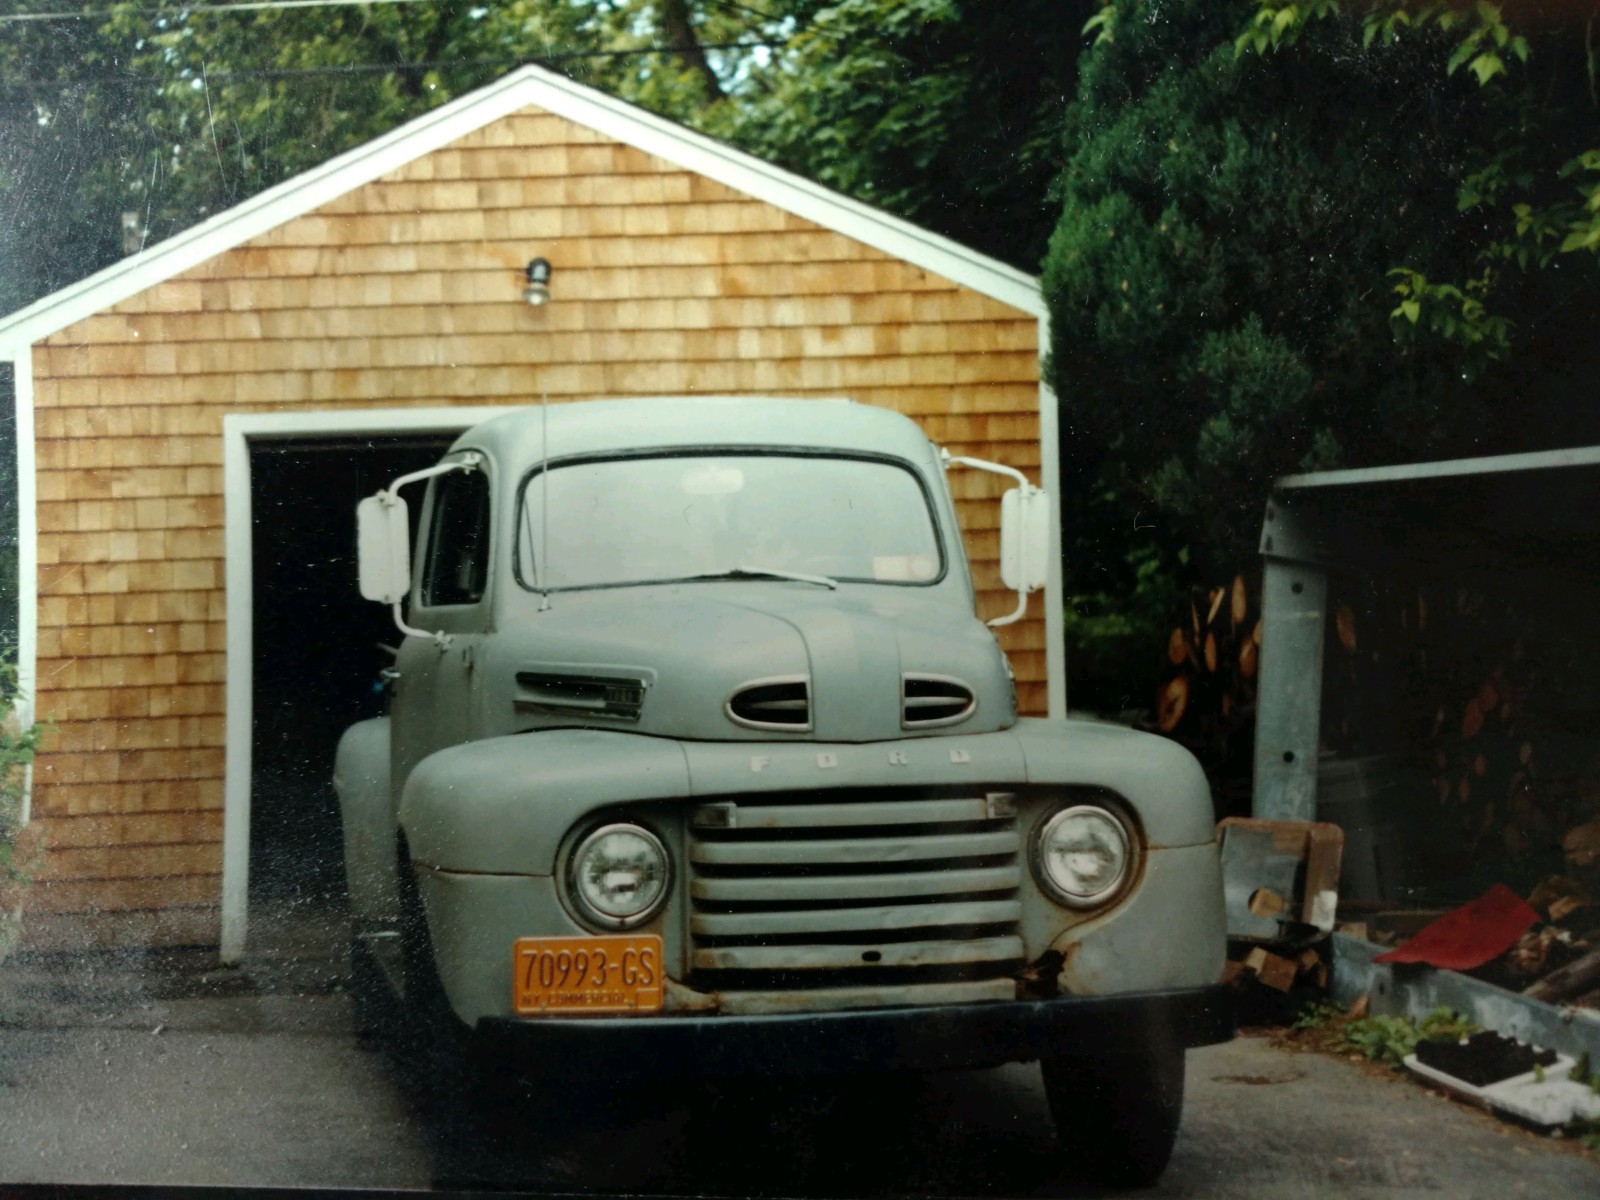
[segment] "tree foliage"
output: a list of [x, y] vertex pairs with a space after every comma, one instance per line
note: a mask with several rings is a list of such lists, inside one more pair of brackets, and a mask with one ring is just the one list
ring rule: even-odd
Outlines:
[[1060, 110], [1075, 81], [1078, 24], [1093, 10], [1089, 0], [771, 0], [763, 6], [779, 18], [766, 29], [775, 36], [790, 31], [769, 65], [708, 118], [706, 126], [749, 151], [1031, 271], [1036, 270], [1054, 217], [1046, 198], [1056, 168]]
[[[1334, 0], [1317, 0], [1315, 4], [1280, 7], [1264, 2], [1236, 42], [1236, 52], [1270, 54], [1319, 33], [1322, 22], [1360, 23], [1364, 48], [1425, 39], [1449, 51], [1443, 65], [1446, 75], [1465, 74], [1486, 88], [1492, 119], [1480, 132], [1457, 190], [1457, 209], [1483, 217], [1486, 231], [1475, 252], [1479, 271], [1465, 281], [1437, 282], [1401, 265], [1392, 272], [1400, 301], [1393, 313], [1402, 337], [1413, 332], [1450, 340], [1500, 360], [1512, 351], [1511, 322], [1495, 309], [1516, 304], [1515, 290], [1527, 286], [1523, 274], [1549, 269], [1564, 254], [1600, 251], [1600, 150], [1593, 147], [1600, 96], [1595, 83], [1600, 61], [1593, 40], [1593, 17], [1585, 35], [1585, 69], [1580, 77], [1564, 53], [1574, 39], [1543, 24], [1535, 41], [1514, 29], [1499, 6], [1481, 1], [1466, 6], [1384, 0], [1357, 8]], [[1499, 290], [1513, 295], [1502, 302]]]
[[[160, 240], [531, 60], [720, 137], [844, 191], [1034, 268], [1051, 222], [1045, 199], [1059, 108], [1073, 71], [1075, 27], [1059, 0], [445, 0], [430, 3], [217, 12], [196, 4], [155, 13], [143, 0], [117, 0], [90, 9], [83, 19], [0, 23], [0, 310], [9, 310], [104, 266], [122, 252], [121, 214], [132, 213], [145, 243]], [[60, 12], [55, 0], [27, 0], [23, 10]], [[1090, 0], [1068, 0], [1070, 17]]]
[[1586, 261], [1576, 295], [1560, 277], [1530, 278], [1516, 260], [1550, 262], [1549, 237], [1499, 220], [1498, 210], [1561, 226], [1542, 192], [1594, 119], [1568, 88], [1554, 105], [1501, 81], [1540, 47], [1511, 32], [1487, 5], [1469, 23], [1429, 9], [1428, 19], [1395, 5], [1348, 11], [1333, 3], [1283, 7], [1213, 0], [1121, 0], [1092, 19], [1077, 94], [1067, 116], [1061, 214], [1043, 271], [1052, 317], [1052, 375], [1063, 404], [1070, 520], [1079, 537], [1069, 568], [1081, 593], [1126, 594], [1138, 566], [1160, 559], [1177, 572], [1176, 549], [1188, 546], [1200, 572], [1215, 574], [1252, 552], [1269, 481], [1291, 471], [1517, 448], [1572, 436], [1570, 394], [1550, 370], [1553, 347], [1580, 356], [1600, 297]]

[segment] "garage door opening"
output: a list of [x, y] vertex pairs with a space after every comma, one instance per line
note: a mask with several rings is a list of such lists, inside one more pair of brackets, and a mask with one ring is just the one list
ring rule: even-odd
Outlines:
[[253, 586], [253, 712], [249, 855], [249, 905], [257, 916], [342, 907], [345, 893], [339, 816], [331, 783], [334, 754], [341, 732], [353, 722], [382, 713], [377, 672], [390, 661], [382, 646], [395, 644], [399, 636], [388, 609], [360, 598], [356, 584], [354, 516], [356, 504], [398, 476], [435, 463], [454, 437], [433, 433], [411, 436], [250, 439]]

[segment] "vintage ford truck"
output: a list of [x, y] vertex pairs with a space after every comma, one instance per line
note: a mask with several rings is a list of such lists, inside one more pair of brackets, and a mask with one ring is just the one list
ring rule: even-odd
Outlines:
[[[386, 986], [437, 1027], [547, 1076], [594, 1079], [662, 1072], [700, 1077], [983, 1066], [1038, 1059], [1062, 1139], [1105, 1175], [1132, 1183], [1164, 1168], [1181, 1114], [1185, 1048], [1230, 1038], [1233, 1013], [1218, 982], [1225, 952], [1222, 886], [1206, 778], [1177, 744], [1100, 722], [1019, 718], [1010, 668], [993, 633], [980, 620], [946, 472], [991, 469], [1019, 481], [1000, 504], [1002, 575], [1024, 606], [1041, 581], [1052, 503], [1013, 469], [941, 453], [908, 418], [848, 401], [723, 398], [585, 402], [510, 411], [463, 434], [442, 461], [363, 501], [357, 517], [362, 594], [390, 605], [405, 637], [389, 669], [389, 715], [352, 726], [341, 740], [335, 771], [345, 838], [358, 1000], [369, 1005]], [[413, 564], [402, 485], [426, 481]]]

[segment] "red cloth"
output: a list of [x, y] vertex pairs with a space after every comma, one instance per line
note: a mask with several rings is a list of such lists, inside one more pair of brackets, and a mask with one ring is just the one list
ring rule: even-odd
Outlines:
[[1424, 963], [1437, 967], [1464, 970], [1481, 966], [1505, 952], [1540, 918], [1536, 910], [1504, 884], [1496, 884], [1478, 898], [1428, 924], [1414, 936], [1394, 949], [1374, 958], [1375, 962]]

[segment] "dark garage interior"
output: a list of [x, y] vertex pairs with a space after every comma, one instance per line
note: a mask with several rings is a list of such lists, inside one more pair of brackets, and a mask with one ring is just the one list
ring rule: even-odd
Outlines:
[[[355, 509], [358, 501], [403, 474], [433, 464], [454, 439], [451, 435], [431, 435], [251, 441], [250, 460], [253, 520], [254, 712], [249, 890], [251, 906], [341, 903], [345, 892], [339, 819], [331, 781], [336, 744], [346, 726], [383, 711], [377, 673], [389, 660], [382, 647], [399, 639], [388, 608], [361, 598], [356, 586]], [[407, 488], [414, 531], [422, 487]]]

